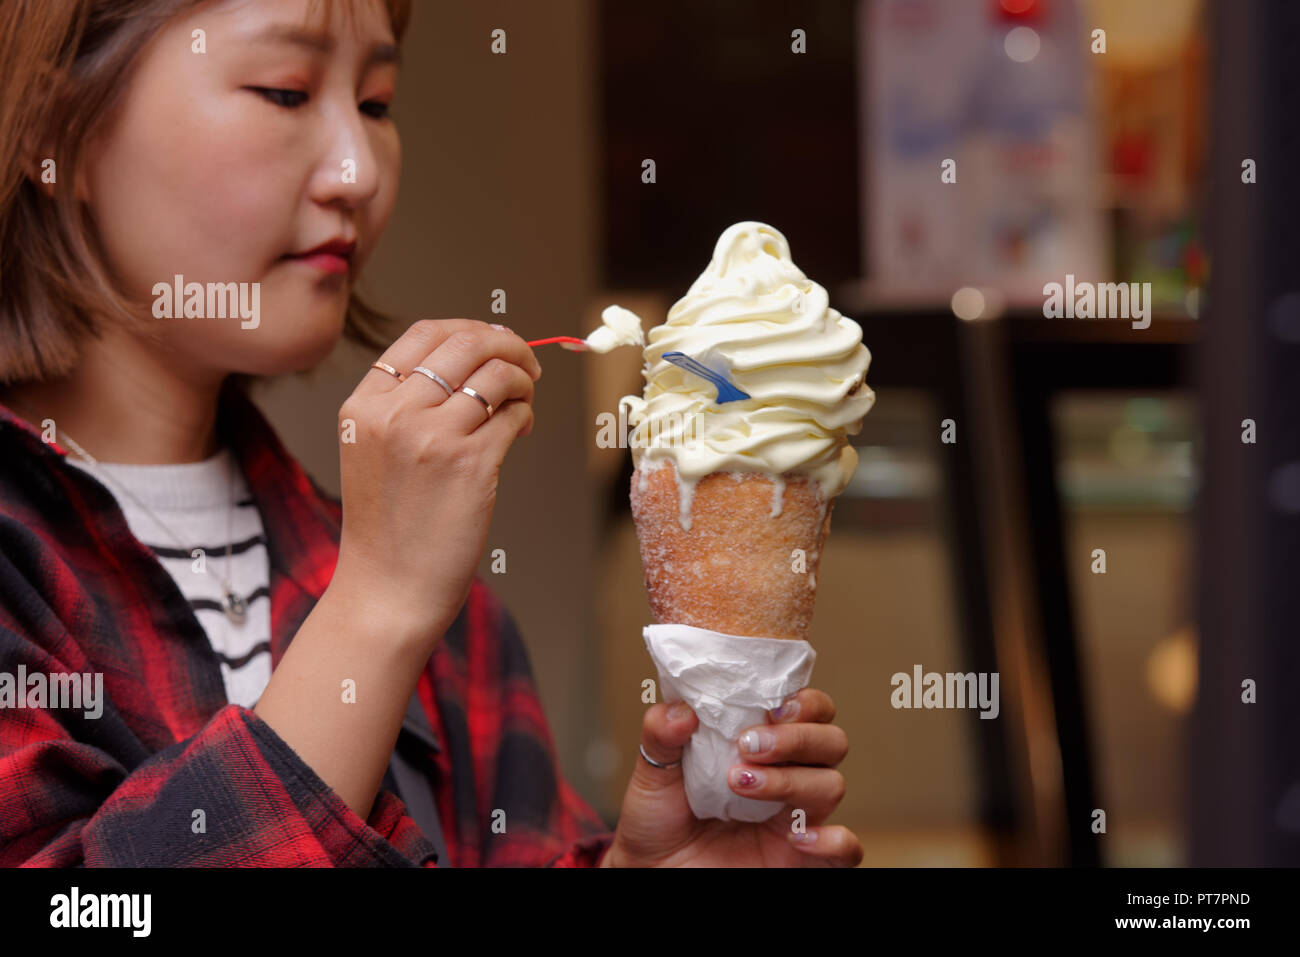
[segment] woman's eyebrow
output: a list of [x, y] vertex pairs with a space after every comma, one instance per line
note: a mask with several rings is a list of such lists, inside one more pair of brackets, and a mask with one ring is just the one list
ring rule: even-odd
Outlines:
[[[333, 35], [322, 31], [314, 31], [302, 27], [287, 25], [274, 25], [260, 31], [252, 32], [244, 38], [250, 42], [266, 45], [292, 45], [302, 47], [316, 53], [329, 54], [334, 50], [336, 44]], [[400, 52], [394, 44], [381, 42], [372, 46], [366, 57], [363, 66], [368, 67], [375, 63], [393, 63], [400, 66]]]

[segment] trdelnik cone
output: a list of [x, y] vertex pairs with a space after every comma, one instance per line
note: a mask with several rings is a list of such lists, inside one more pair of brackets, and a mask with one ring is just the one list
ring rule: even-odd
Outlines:
[[682, 485], [671, 458], [656, 468], [637, 467], [631, 487], [632, 510], [637, 529], [648, 596], [656, 621], [686, 624], [732, 634], [808, 640], [812, 620], [821, 552], [829, 530], [833, 501], [825, 499], [816, 484], [797, 474], [779, 479], [738, 471], [710, 473], [689, 488], [689, 529], [680, 522]]

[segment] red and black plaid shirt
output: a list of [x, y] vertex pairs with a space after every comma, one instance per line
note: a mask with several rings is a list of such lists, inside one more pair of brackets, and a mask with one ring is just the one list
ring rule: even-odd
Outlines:
[[[0, 866], [437, 866], [435, 848], [391, 789], [381, 788], [368, 819], [363, 822], [255, 712], [227, 701], [217, 657], [185, 598], [150, 550], [135, 539], [109, 490], [64, 459], [66, 452], [0, 404], [0, 673], [103, 674], [102, 716], [89, 720], [82, 709], [0, 707]], [[477, 577], [465, 606], [420, 675], [414, 709], [424, 728], [417, 749], [451, 866], [596, 866], [613, 837], [607, 826], [563, 778], [521, 638], [508, 611]], [[223, 391], [217, 429], [240, 463], [263, 521], [270, 562], [271, 648], [273, 668], [331, 579], [337, 555], [342, 509], [295, 463], [254, 404], [232, 385]], [[196, 810], [204, 811], [205, 833], [195, 833]]]

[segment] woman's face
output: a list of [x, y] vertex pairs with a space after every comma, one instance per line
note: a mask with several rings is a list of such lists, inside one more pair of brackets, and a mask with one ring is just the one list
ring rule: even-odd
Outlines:
[[[379, 0], [362, 0], [325, 9], [333, 0], [224, 0], [199, 4], [162, 29], [140, 55], [119, 116], [87, 151], [83, 195], [91, 210], [110, 266], [130, 294], [155, 304], [155, 316], [166, 304], [155, 284], [202, 283], [204, 318], [184, 317], [184, 299], [173, 305], [173, 318], [155, 318], [176, 361], [192, 374], [209, 378], [227, 373], [274, 374], [310, 367], [327, 355], [341, 334], [350, 288], [392, 214], [400, 168], [400, 141], [388, 112], [398, 80], [394, 40], [385, 10]], [[256, 318], [208, 316], [218, 297], [205, 295], [208, 284], [242, 283], [245, 307], [259, 306]], [[350, 261], [331, 256], [287, 258], [334, 240], [356, 241]]]

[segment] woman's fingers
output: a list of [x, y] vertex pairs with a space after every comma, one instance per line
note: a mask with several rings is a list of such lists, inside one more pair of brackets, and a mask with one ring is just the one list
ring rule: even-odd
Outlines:
[[804, 810], [808, 823], [817, 823], [826, 819], [844, 797], [846, 784], [840, 771], [828, 768], [795, 766], [762, 766], [754, 764], [736, 764], [729, 770], [728, 783], [734, 793], [759, 800], [779, 801], [791, 807]]
[[833, 768], [839, 765], [847, 754], [849, 746], [847, 733], [839, 725], [799, 722], [797, 723], [756, 726], [745, 731], [738, 737], [737, 745], [743, 761], [767, 764], [788, 763], [829, 767]]
[[824, 821], [842, 801], [845, 791], [845, 780], [836, 768], [848, 753], [848, 737], [842, 728], [834, 724], [835, 706], [829, 695], [814, 688], [805, 688], [789, 698], [778, 708], [768, 714], [769, 724], [748, 728], [737, 738], [739, 763], [729, 771], [729, 783], [733, 792], [761, 800], [778, 800], [792, 807], [805, 810], [808, 823]]
[[[411, 380], [411, 371], [422, 364], [442, 377], [454, 388], [459, 388], [474, 371], [491, 357], [496, 356], [517, 365], [528, 373], [534, 381], [541, 376], [541, 367], [531, 349], [522, 338], [507, 329], [474, 320], [454, 318], [438, 320], [421, 320], [411, 325], [379, 358]], [[396, 378], [383, 371], [371, 368], [354, 394], [381, 393], [391, 391], [400, 386]], [[429, 392], [418, 392], [433, 405], [448, 398], [437, 384], [425, 377], [414, 385], [428, 387]]]
[[833, 721], [836, 713], [833, 701], [829, 695], [822, 691], [811, 688], [804, 688], [786, 700], [780, 708], [769, 712], [769, 719], [774, 723], [806, 722], [829, 723]]
[[506, 404], [496, 410], [491, 420], [484, 423], [473, 433], [477, 438], [480, 434], [487, 436], [486, 441], [508, 448], [515, 439], [527, 436], [533, 429], [534, 417], [531, 403], [521, 400], [507, 400]]
[[[453, 333], [472, 329], [474, 324], [472, 320], [453, 318], [441, 320], [421, 320], [414, 323], [384, 351], [379, 360], [391, 366], [409, 380], [413, 369], [440, 344]], [[360, 397], [369, 394], [378, 394], [392, 391], [402, 384], [393, 376], [372, 366], [363, 378], [353, 394]], [[429, 383], [433, 390], [437, 391], [437, 385]]]
[[[647, 709], [642, 726], [641, 745], [649, 757], [660, 764], [671, 765], [680, 762], [685, 745], [698, 725], [698, 721], [689, 707], [679, 701], [680, 709], [675, 710], [673, 704], [661, 702]], [[632, 781], [651, 791], [680, 782], [682, 774], [682, 766], [659, 768], [649, 762], [638, 752]]]
[[[515, 365], [526, 372], [533, 381], [540, 377], [541, 367], [531, 349], [522, 338], [505, 329], [495, 329], [484, 323], [475, 323], [472, 328], [459, 328], [441, 338], [434, 347], [420, 355], [412, 365], [422, 365], [441, 376], [456, 389], [462, 387], [479, 368], [493, 358], [498, 358]], [[402, 368], [398, 363], [385, 359], [398, 368]]]
[[[493, 409], [492, 418], [496, 416], [500, 407], [514, 399], [531, 405], [534, 388], [533, 379], [519, 366], [498, 357], [492, 357], [474, 371], [461, 387], [469, 388], [480, 395], [483, 401], [458, 390], [439, 404], [437, 410], [439, 421], [459, 434], [469, 434], [490, 422], [488, 411], [483, 402], [490, 403]], [[438, 388], [434, 383], [428, 382], [433, 388]]]
[[825, 860], [827, 864], [833, 866], [856, 867], [863, 861], [864, 853], [860, 842], [854, 833], [841, 825], [829, 825], [817, 827], [808, 827], [802, 832], [791, 831], [786, 839], [802, 853]]

